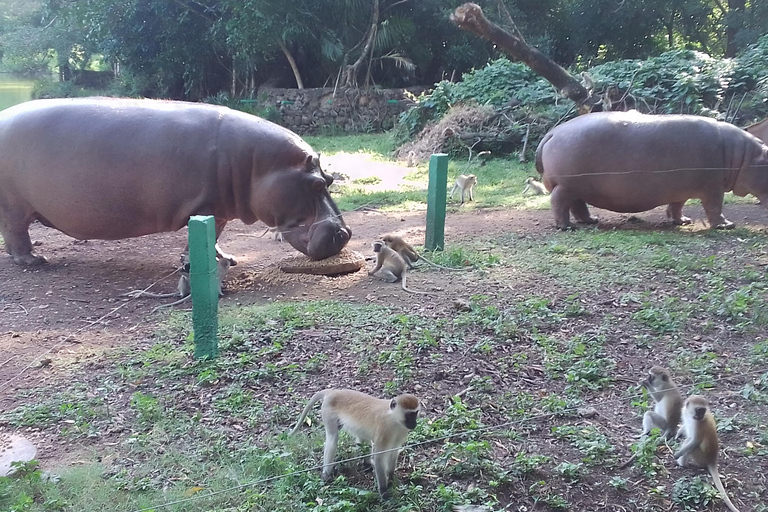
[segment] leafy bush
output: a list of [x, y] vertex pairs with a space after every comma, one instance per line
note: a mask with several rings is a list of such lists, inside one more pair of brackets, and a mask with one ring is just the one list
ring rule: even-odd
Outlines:
[[[744, 125], [768, 115], [768, 34], [734, 59], [717, 59], [693, 50], [673, 50], [646, 60], [618, 60], [593, 67], [587, 72], [594, 79], [594, 92], [609, 97], [614, 105], [613, 110], [634, 108], [649, 113], [680, 113], [704, 115]], [[399, 144], [411, 139], [429, 123], [437, 122], [454, 106], [461, 104], [475, 104], [491, 106], [514, 122], [528, 124], [531, 128], [529, 144], [532, 148], [548, 130], [568, 117], [575, 115], [574, 104], [559, 96], [551, 84], [524, 65], [502, 58], [465, 75], [460, 83], [439, 82], [433, 90], [414, 99], [415, 106], [401, 115], [394, 135]]]

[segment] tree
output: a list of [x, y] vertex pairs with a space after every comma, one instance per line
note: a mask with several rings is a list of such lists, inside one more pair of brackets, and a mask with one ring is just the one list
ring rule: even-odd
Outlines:
[[592, 99], [589, 91], [585, 88], [565, 70], [539, 51], [526, 43], [513, 21], [508, 19], [512, 26], [512, 33], [504, 31], [485, 17], [480, 6], [472, 3], [466, 3], [456, 8], [450, 19], [460, 28], [471, 32], [494, 43], [514, 58], [524, 63], [555, 86], [562, 95], [572, 100], [584, 108], [587, 112], [591, 110]]

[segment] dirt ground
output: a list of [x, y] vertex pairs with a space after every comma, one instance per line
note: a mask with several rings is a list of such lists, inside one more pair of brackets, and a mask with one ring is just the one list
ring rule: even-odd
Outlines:
[[[32, 240], [40, 243], [37, 251], [49, 259], [49, 264], [38, 268], [25, 268], [14, 265], [7, 256], [0, 257], [0, 409], [9, 410], [19, 404], [18, 392], [43, 383], [62, 380], [56, 369], [67, 368], [64, 362], [82, 360], [121, 346], [150, 343], [150, 336], [163, 313], [149, 314], [162, 301], [157, 299], [131, 300], [120, 296], [128, 291], [146, 287], [171, 273], [177, 267], [179, 254], [186, 241], [186, 230], [119, 241], [78, 241], [35, 223], [31, 228]], [[220, 240], [223, 250], [237, 256], [239, 263], [229, 272], [222, 304], [256, 304], [278, 299], [341, 299], [359, 302], [413, 300], [397, 284], [381, 284], [362, 271], [340, 277], [300, 276], [281, 273], [275, 263], [298, 253], [287, 244], [274, 241], [268, 236], [261, 237], [264, 225], [245, 226], [238, 221], [228, 225]], [[449, 213], [446, 222], [446, 244], [459, 243], [463, 240], [509, 233], [539, 233], [543, 230], [555, 230], [549, 210], [500, 210], [476, 209]], [[349, 248], [370, 257], [370, 243], [386, 232], [397, 232], [415, 244], [422, 244], [424, 235], [425, 212], [388, 213], [376, 211], [357, 211], [343, 215], [354, 233]], [[436, 283], [439, 273], [415, 273], [409, 281], [411, 287], [424, 290], [437, 290], [444, 293], [419, 299], [420, 308], [451, 300], [456, 297], [489, 292], [468, 277], [460, 276]], [[633, 217], [600, 210], [593, 211], [601, 220], [600, 229], [677, 229], [662, 224], [665, 210], [661, 208], [637, 216], [642, 222]], [[768, 212], [754, 205], [726, 205], [726, 215], [738, 224], [768, 229]], [[71, 448], [59, 447], [55, 439], [36, 439], [41, 449], [39, 460], [55, 464], [72, 456]], [[153, 291], [168, 292], [175, 290], [176, 275], [157, 283]], [[704, 229], [700, 207], [690, 206], [685, 211], [696, 219], [695, 229]], [[557, 296], [557, 291], [542, 289], [540, 294]]]

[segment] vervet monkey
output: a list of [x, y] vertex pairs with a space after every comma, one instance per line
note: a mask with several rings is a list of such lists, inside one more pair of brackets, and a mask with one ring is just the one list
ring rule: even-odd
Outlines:
[[277, 241], [282, 242], [284, 241], [282, 233], [277, 227], [267, 227], [264, 232], [260, 235], [257, 237], [261, 238], [268, 233], [272, 233], [273, 235], [273, 240]]
[[477, 182], [477, 178], [474, 174], [464, 175], [462, 174], [457, 177], [455, 183], [451, 192], [450, 197], [452, 200], [456, 190], [460, 189], [461, 199], [461, 204], [464, 204], [465, 200], [465, 194], [466, 192], [470, 202], [474, 200], [473, 193], [473, 189]]
[[717, 462], [719, 451], [719, 439], [717, 433], [715, 420], [706, 399], [700, 395], [691, 395], [685, 402], [682, 417], [683, 423], [676, 437], [685, 436], [685, 442], [673, 456], [677, 461], [678, 465], [683, 466], [690, 462], [700, 467], [706, 467], [711, 475], [715, 485], [723, 500], [731, 512], [739, 512], [727, 495], [723, 486], [718, 470]]
[[527, 191], [531, 191], [535, 195], [548, 195], [549, 193], [544, 185], [540, 182], [530, 177], [526, 179], [526, 185], [523, 190], [521, 195], [525, 195]]
[[[402, 394], [390, 400], [376, 398], [361, 392], [347, 389], [327, 389], [314, 394], [302, 412], [291, 434], [298, 431], [309, 412], [318, 401], [322, 400], [321, 414], [326, 433], [322, 477], [325, 482], [332, 478], [340, 428], [348, 432], [356, 438], [358, 443], [371, 442], [372, 462], [378, 489], [384, 499], [389, 498], [390, 494], [388, 488], [394, 475], [398, 455], [407, 438], [409, 431], [415, 428], [420, 406], [418, 398], [410, 394]], [[371, 464], [371, 455], [364, 460]]]
[[[682, 414], [683, 398], [676, 384], [672, 381], [668, 371], [660, 366], [654, 366], [649, 371], [648, 377], [639, 383], [645, 387], [655, 402], [654, 410], [645, 412], [643, 419], [643, 429], [640, 437], [645, 438], [651, 431], [655, 427], [660, 429], [665, 440], [672, 439], [675, 435]], [[637, 451], [629, 460], [620, 466], [621, 469], [628, 467], [637, 459]]]
[[655, 402], [654, 410], [645, 412], [643, 419], [643, 436], [648, 435], [655, 426], [660, 429], [665, 439], [672, 439], [675, 435], [681, 418], [683, 403], [683, 398], [677, 386], [672, 380], [667, 370], [659, 366], [654, 366], [649, 371], [648, 377], [640, 383], [649, 393]]
[[380, 272], [380, 276], [387, 282], [393, 283], [400, 280], [404, 290], [410, 293], [432, 295], [432, 293], [409, 289], [406, 284], [406, 275], [407, 273], [405, 260], [395, 251], [387, 246], [383, 241], [377, 241], [373, 243], [373, 250], [376, 255], [376, 263], [373, 269], [368, 272], [368, 275], [373, 275], [377, 272]]
[[[191, 298], [191, 286], [189, 274], [189, 262], [185, 266], [186, 272], [182, 274], [179, 283], [179, 293], [186, 293], [180, 299], [171, 303], [161, 305], [154, 308], [150, 313], [153, 313], [160, 309], [180, 304], [185, 302]], [[223, 282], [231, 265], [230, 260], [226, 258], [221, 258], [217, 260], [217, 271], [218, 293], [219, 297], [223, 297]], [[186, 277], [184, 286], [182, 288], [182, 279]]]
[[163, 298], [178, 297], [183, 298], [189, 295], [191, 291], [190, 284], [189, 270], [190, 266], [189, 264], [188, 253], [182, 253], [180, 257], [181, 265], [178, 270], [180, 274], [179, 280], [177, 286], [177, 292], [171, 293], [165, 293], [159, 294], [142, 290], [133, 290], [122, 295], [133, 298], [149, 297], [147, 298]]
[[386, 244], [390, 248], [396, 252], [401, 256], [408, 266], [408, 268], [413, 268], [413, 264], [417, 261], [422, 260], [435, 267], [447, 270], [456, 271], [465, 269], [451, 268], [445, 267], [435, 263], [421, 255], [417, 251], [401, 237], [393, 234], [388, 234], [382, 237], [382, 239]]
[[583, 80], [582, 80], [584, 88], [585, 88], [590, 95], [593, 92], [595, 84], [593, 79], [590, 74], [586, 72], [582, 72], [581, 75]]
[[416, 155], [415, 151], [411, 150], [408, 154], [407, 159], [407, 167], [413, 167], [417, 165], [417, 162]]

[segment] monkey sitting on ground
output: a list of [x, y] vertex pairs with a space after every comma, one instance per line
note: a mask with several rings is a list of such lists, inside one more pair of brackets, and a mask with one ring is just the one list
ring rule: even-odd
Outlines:
[[177, 286], [177, 291], [173, 293], [165, 293], [159, 294], [142, 290], [133, 290], [122, 295], [133, 298], [140, 298], [144, 297], [151, 298], [168, 298], [173, 297], [184, 298], [190, 294], [190, 281], [189, 272], [190, 266], [188, 253], [185, 252], [181, 254], [180, 258], [181, 264], [178, 270], [180, 274], [179, 280]]
[[310, 410], [318, 401], [322, 400], [321, 413], [326, 433], [322, 477], [325, 482], [332, 478], [340, 428], [348, 432], [356, 438], [358, 443], [370, 442], [372, 452], [364, 461], [373, 466], [378, 489], [383, 499], [390, 498], [389, 489], [394, 473], [400, 450], [407, 440], [408, 433], [415, 428], [420, 406], [418, 398], [410, 394], [402, 394], [390, 400], [376, 398], [357, 391], [346, 389], [327, 389], [314, 394], [301, 414], [291, 435], [298, 431]]
[[[154, 298], [158, 298], [181, 297], [177, 301], [155, 307], [151, 312], [152, 314], [159, 309], [180, 304], [187, 301], [191, 296], [190, 268], [190, 264], [188, 260], [188, 254], [184, 253], [181, 257], [182, 266], [180, 268], [181, 274], [177, 286], [177, 293], [156, 294], [142, 290], [134, 290], [123, 295], [135, 298], [145, 297]], [[231, 265], [230, 259], [226, 258], [217, 258], [217, 271], [218, 291], [219, 297], [223, 296], [223, 282]]]
[[[641, 438], [648, 436], [653, 428], [659, 428], [665, 440], [673, 439], [682, 415], [683, 398], [677, 386], [672, 380], [667, 370], [659, 366], [653, 366], [649, 371], [648, 377], [639, 383], [648, 390], [655, 403], [653, 410], [646, 411], [643, 417], [643, 427]], [[621, 470], [632, 464], [637, 458], [636, 452], [627, 462], [620, 466]]]
[[465, 201], [465, 194], [466, 192], [470, 202], [474, 200], [473, 191], [474, 186], [477, 184], [477, 178], [474, 174], [464, 175], [462, 174], [457, 177], [449, 198], [453, 199], [456, 190], [460, 190], [461, 200], [461, 204], [463, 205]]
[[401, 256], [411, 270], [416, 261], [422, 260], [435, 267], [447, 270], [456, 271], [464, 270], [464, 269], [444, 267], [435, 263], [421, 255], [409, 244], [401, 237], [393, 234], [388, 234], [382, 237], [382, 239], [386, 244], [390, 248], [396, 252]]
[[531, 191], [535, 195], [548, 195], [549, 193], [544, 185], [540, 182], [530, 177], [526, 179], [526, 185], [521, 194], [521, 195], [525, 195], [527, 191]]
[[644, 386], [655, 401], [654, 410], [645, 412], [643, 419], [643, 430], [642, 435], [648, 435], [655, 426], [660, 429], [665, 439], [672, 439], [675, 435], [681, 418], [683, 403], [683, 398], [677, 386], [672, 380], [667, 370], [659, 366], [654, 366], [650, 370], [647, 378], [640, 383]]
[[406, 284], [406, 262], [397, 252], [390, 248], [382, 241], [377, 241], [373, 243], [373, 250], [376, 256], [376, 263], [373, 269], [368, 272], [368, 275], [374, 275], [377, 271], [386, 282], [394, 283], [400, 280], [404, 291], [416, 294], [427, 294], [432, 295], [432, 293], [409, 289]]
[[700, 395], [691, 395], [685, 402], [682, 418], [683, 423], [676, 437], [685, 436], [685, 442], [674, 455], [678, 465], [683, 466], [691, 462], [700, 467], [707, 468], [721, 497], [731, 512], [739, 512], [727, 495], [719, 475], [717, 463], [719, 452], [719, 441], [715, 421], [706, 399]]
[[418, 162], [417, 160], [415, 151], [412, 150], [408, 152], [407, 159], [407, 167], [414, 167], [416, 166]]

